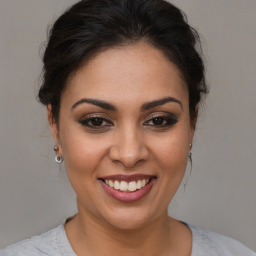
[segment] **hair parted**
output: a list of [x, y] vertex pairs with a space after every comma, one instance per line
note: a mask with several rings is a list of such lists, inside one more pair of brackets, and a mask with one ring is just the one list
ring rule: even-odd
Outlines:
[[135, 43], [141, 41], [145, 41], [163, 52], [179, 69], [188, 87], [190, 115], [192, 120], [197, 114], [197, 105], [201, 100], [203, 95], [208, 92], [205, 80], [204, 71], [204, 65], [201, 57], [196, 48], [201, 43], [198, 34], [186, 21], [186, 17], [178, 8], [164, 0], [82, 0], [75, 4], [59, 17], [50, 30], [48, 42], [43, 58], [43, 82], [39, 90], [38, 97], [40, 102], [45, 105], [51, 105], [52, 109], [52, 115], [55, 122], [58, 122], [61, 94], [72, 74], [99, 52], [112, 47]]

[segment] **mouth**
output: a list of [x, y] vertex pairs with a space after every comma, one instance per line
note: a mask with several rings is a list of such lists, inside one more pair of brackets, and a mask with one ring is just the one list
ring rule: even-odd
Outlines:
[[140, 189], [144, 187], [149, 183], [149, 179], [145, 179], [134, 181], [127, 182], [123, 180], [122, 181], [114, 180], [106, 179], [108, 180], [103, 180], [107, 186], [108, 185], [110, 187], [120, 191], [127, 192], [133, 192]]
[[148, 194], [156, 180], [156, 176], [148, 175], [132, 175], [128, 176], [124, 175], [115, 175], [111, 176], [105, 177], [98, 179], [102, 185], [105, 191], [106, 192], [115, 199], [119, 201], [126, 202], [133, 202], [138, 200], [145, 196], [147, 194]]

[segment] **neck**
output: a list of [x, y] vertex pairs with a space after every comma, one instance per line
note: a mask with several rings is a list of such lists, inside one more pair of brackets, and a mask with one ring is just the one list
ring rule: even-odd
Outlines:
[[[108, 255], [139, 256], [146, 255], [150, 256], [157, 255], [170, 255], [172, 251], [176, 255], [191, 255], [186, 253], [176, 253], [181, 250], [179, 249], [182, 240], [182, 248], [187, 243], [184, 243], [184, 238], [189, 238], [183, 235], [186, 234], [179, 231], [181, 226], [185, 229], [184, 225], [169, 217], [168, 218], [167, 212], [163, 214], [156, 219], [145, 225], [135, 229], [123, 229], [114, 227], [108, 223], [98, 219], [94, 215], [87, 212], [79, 211], [79, 213], [69, 222], [65, 226], [68, 238], [75, 252], [78, 256], [86, 254], [87, 255]], [[185, 240], [189, 240], [189, 247], [191, 242], [189, 239], [185, 239]], [[181, 238], [181, 233], [183, 237]]]

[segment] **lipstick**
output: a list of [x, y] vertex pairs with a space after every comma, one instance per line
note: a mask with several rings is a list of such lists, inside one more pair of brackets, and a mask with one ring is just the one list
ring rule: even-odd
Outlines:
[[139, 200], [145, 196], [149, 193], [156, 180], [156, 176], [148, 175], [137, 174], [135, 175], [116, 175], [106, 176], [98, 179], [100, 183], [103, 187], [106, 193], [115, 199], [122, 202], [134, 202]]

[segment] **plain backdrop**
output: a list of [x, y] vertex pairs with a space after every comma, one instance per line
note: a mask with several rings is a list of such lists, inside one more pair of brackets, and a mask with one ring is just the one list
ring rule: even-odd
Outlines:
[[[207, 79], [211, 88], [210, 93], [201, 111], [193, 149], [193, 164], [191, 175], [189, 166], [185, 180], [170, 206], [170, 214], [177, 218], [203, 228], [224, 234], [239, 240], [256, 251], [256, 173], [255, 169], [256, 141], [256, 48], [256, 0], [174, 0], [175, 4], [186, 12], [189, 22], [200, 32], [207, 69]], [[41, 59], [47, 28], [61, 13], [64, 9], [77, 1], [71, 0], [0, 0], [0, 164], [0, 248], [42, 232], [54, 227], [76, 212], [75, 197], [66, 177], [64, 168], [60, 169], [54, 162], [53, 142], [47, 123], [45, 110], [36, 100], [36, 94], [40, 83]]]

